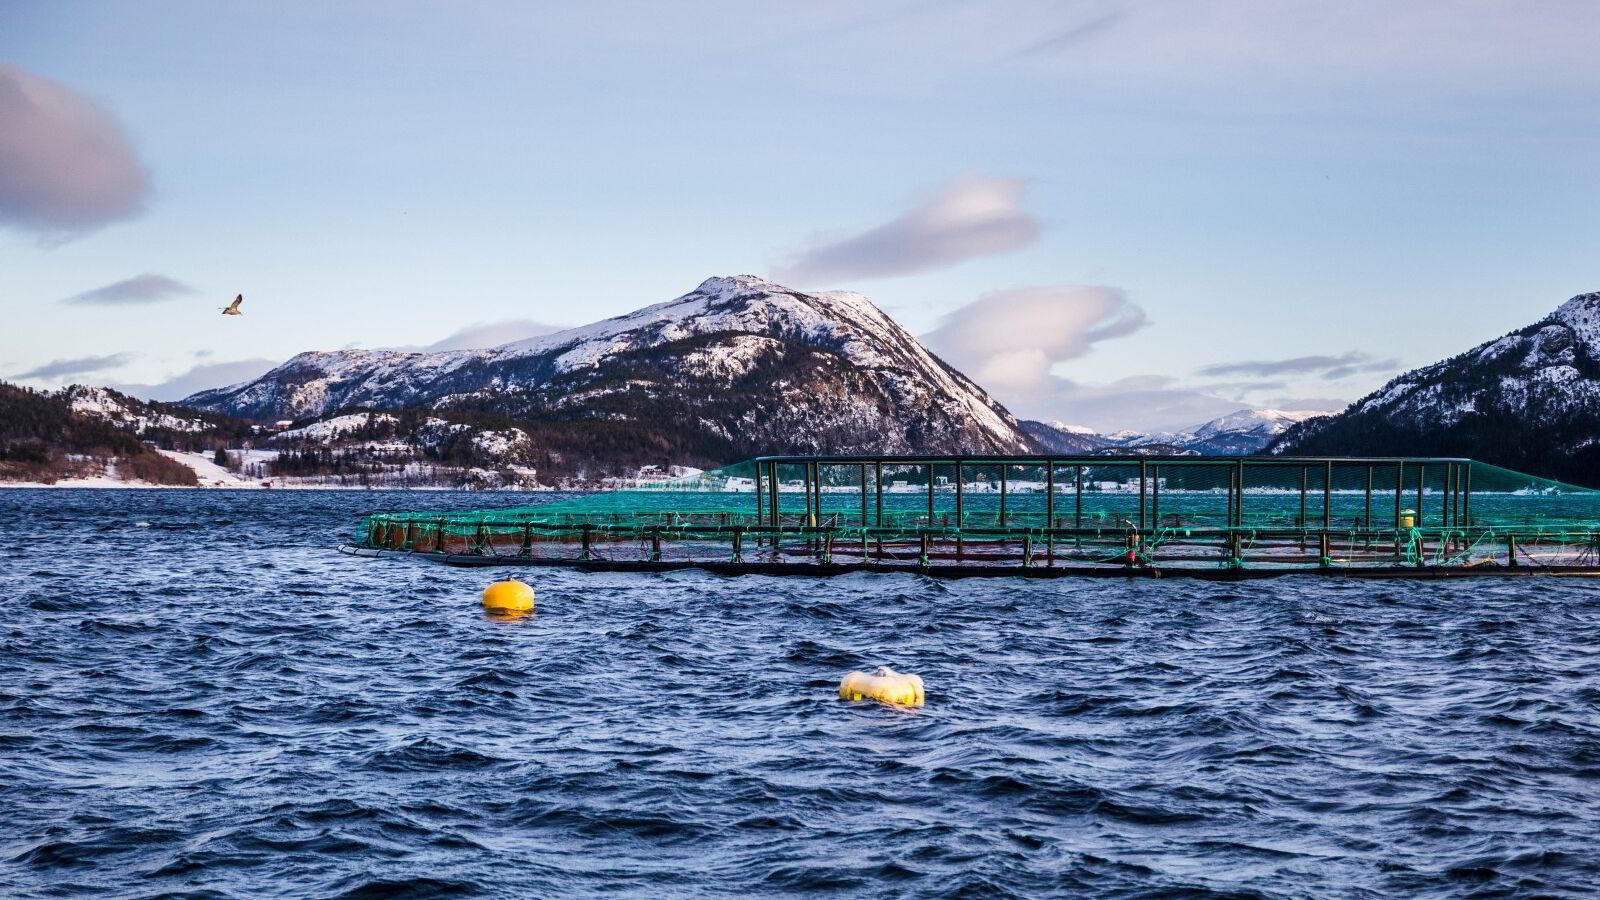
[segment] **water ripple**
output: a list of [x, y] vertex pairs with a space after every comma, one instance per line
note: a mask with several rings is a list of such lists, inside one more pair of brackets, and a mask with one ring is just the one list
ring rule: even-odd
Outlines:
[[[475, 603], [486, 573], [343, 557], [329, 550], [370, 509], [525, 502], [480, 495], [7, 490], [0, 505], [0, 893], [6, 896], [375, 897], [613, 895], [656, 898], [757, 892], [893, 896], [1318, 897], [1581, 896], [1600, 880], [1600, 589], [1584, 579], [1355, 583], [1302, 576], [1238, 584], [844, 576], [834, 580], [535, 573], [540, 614], [520, 621], [485, 617]], [[835, 698], [840, 674], [882, 663], [923, 675], [930, 703], [915, 711]]]

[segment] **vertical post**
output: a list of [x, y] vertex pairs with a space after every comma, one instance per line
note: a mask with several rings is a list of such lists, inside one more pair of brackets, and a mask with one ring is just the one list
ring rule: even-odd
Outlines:
[[935, 523], [936, 509], [935, 486], [935, 476], [936, 466], [931, 460], [927, 466], [927, 523], [931, 528]]
[[958, 562], [962, 559], [964, 551], [964, 541], [960, 532], [965, 526], [964, 495], [964, 467], [962, 461], [956, 460], [954, 464], [954, 475], [955, 481], [957, 530], [956, 543], [956, 553]]
[[1456, 463], [1455, 470], [1454, 511], [1452, 517], [1453, 527], [1459, 529], [1464, 527], [1461, 507], [1467, 466], [1463, 463]]
[[1470, 461], [1464, 465], [1465, 473], [1465, 482], [1463, 494], [1463, 501], [1462, 516], [1463, 524], [1470, 527], [1471, 523], [1470, 508], [1470, 503], [1472, 495], [1471, 481], [1472, 471], [1472, 464]]
[[[780, 490], [778, 463], [774, 461], [769, 464], [769, 478], [771, 513], [771, 525], [775, 530], [781, 525], [779, 500]], [[774, 535], [774, 544], [778, 540]]]
[[1363, 529], [1370, 531], [1372, 524], [1372, 507], [1374, 483], [1374, 467], [1369, 464], [1366, 468], [1365, 493], [1365, 500], [1363, 520]]
[[1053, 566], [1056, 521], [1055, 514], [1055, 496], [1056, 490], [1055, 469], [1056, 465], [1054, 461], [1048, 461], [1046, 465], [1046, 486], [1047, 490], [1046, 507], [1046, 526], [1047, 530], [1046, 546], [1047, 566]]
[[822, 488], [820, 463], [813, 461], [811, 465], [813, 502], [810, 518], [810, 524], [814, 527], [820, 525], [822, 502]]
[[1456, 505], [1456, 463], [1445, 463], [1445, 495], [1443, 499], [1445, 508], [1440, 511], [1440, 524], [1450, 527], [1450, 517]]
[[1159, 466], [1152, 466], [1151, 473], [1152, 511], [1151, 519], [1154, 527], [1159, 529], [1161, 522], [1161, 518], [1159, 506], [1161, 481]]
[[1008, 466], [1002, 462], [1000, 469], [999, 527], [1005, 528], [1008, 522], [1007, 509], [1008, 483]]
[[1329, 459], [1325, 464], [1323, 527], [1324, 531], [1331, 527], [1332, 521], [1332, 497], [1333, 463]]
[[1055, 463], [1051, 461], [1046, 463], [1046, 527], [1055, 528]]
[[1455, 527], [1460, 528], [1464, 525], [1462, 520], [1461, 509], [1467, 465], [1463, 463], [1456, 463], [1455, 511], [1452, 519]]
[[860, 489], [861, 527], [866, 528], [869, 524], [869, 499], [867, 475], [867, 467], [865, 463], [859, 465]]
[[650, 562], [661, 562], [661, 542], [659, 526], [653, 526], [650, 533], [651, 537], [651, 549]]
[[1139, 481], [1139, 495], [1138, 526], [1141, 532], [1145, 530], [1147, 526], [1146, 499], [1147, 483], [1147, 464], [1145, 460], [1141, 459], [1138, 465]]
[[1416, 501], [1416, 512], [1415, 525], [1420, 528], [1424, 521], [1424, 497], [1426, 466], [1419, 464], [1417, 474]]
[[1245, 461], [1241, 458], [1236, 462], [1237, 480], [1237, 498], [1235, 504], [1236, 525], [1242, 529], [1244, 520], [1243, 503], [1245, 480]]
[[1235, 512], [1234, 508], [1237, 471], [1234, 466], [1229, 466], [1228, 471], [1229, 480], [1227, 490], [1226, 526], [1231, 530], [1235, 520]]
[[883, 480], [882, 465], [881, 461], [875, 461], [873, 465], [875, 482], [875, 525], [880, 528], [884, 526], [883, 501], [883, 491], [882, 484]]
[[801, 462], [802, 470], [802, 491], [804, 503], [804, 511], [799, 523], [804, 526], [811, 524], [811, 466], [809, 461]]
[[758, 527], [765, 523], [762, 466], [759, 462], [754, 465], [755, 470], [754, 475], [755, 489], [756, 523]]
[[524, 526], [523, 538], [519, 554], [523, 557], [530, 557], [532, 553], [533, 524], [529, 523]]
[[590, 560], [592, 555], [591, 533], [593, 525], [585, 524], [581, 526], [581, 547], [580, 560]]
[[958, 460], [955, 465], [956, 515], [958, 528], [964, 527], [965, 522], [964, 499], [964, 484], [963, 463]]
[[1394, 520], [1394, 527], [1398, 530], [1401, 526], [1403, 496], [1404, 461], [1397, 463], [1397, 467], [1395, 487]]
[[1300, 509], [1298, 525], [1303, 529], [1308, 526], [1308, 466], [1302, 465], [1300, 473]]
[[862, 564], [867, 561], [869, 550], [869, 540], [866, 530], [869, 526], [869, 498], [867, 474], [868, 470], [866, 463], [859, 465], [862, 538], [861, 542]]
[[1083, 510], [1083, 482], [1084, 468], [1081, 464], [1075, 467], [1075, 510], [1074, 519], [1075, 527], [1082, 528]]

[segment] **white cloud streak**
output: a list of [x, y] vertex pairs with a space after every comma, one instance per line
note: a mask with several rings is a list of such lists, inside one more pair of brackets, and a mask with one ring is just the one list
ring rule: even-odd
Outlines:
[[80, 375], [86, 375], [121, 368], [133, 360], [135, 354], [123, 352], [115, 354], [58, 359], [13, 376], [17, 380], [57, 381]]
[[107, 306], [138, 305], [162, 302], [180, 296], [195, 293], [195, 288], [167, 276], [151, 273], [145, 273], [65, 298], [62, 303], [72, 305]]
[[1050, 390], [1054, 379], [1049, 370], [1057, 363], [1087, 354], [1095, 343], [1131, 334], [1149, 324], [1145, 312], [1118, 289], [1100, 286], [1070, 285], [1021, 288], [988, 293], [944, 316], [936, 328], [922, 339], [950, 363], [985, 387], [1006, 397]]
[[108, 386], [131, 396], [149, 400], [172, 401], [180, 400], [204, 390], [232, 385], [259, 377], [278, 365], [278, 361], [258, 358], [201, 364], [161, 382], [152, 384], [132, 383], [113, 383]]
[[1018, 250], [1034, 241], [1040, 232], [1040, 222], [1020, 208], [1028, 182], [1020, 178], [974, 176], [954, 179], [941, 186], [927, 201], [888, 223], [850, 235], [816, 242], [773, 267], [776, 278], [787, 284], [810, 285], [909, 275], [951, 266], [973, 258]]
[[436, 351], [490, 348], [529, 338], [554, 333], [563, 327], [526, 319], [512, 319], [476, 324], [467, 326], [433, 343], [420, 348], [425, 351]]

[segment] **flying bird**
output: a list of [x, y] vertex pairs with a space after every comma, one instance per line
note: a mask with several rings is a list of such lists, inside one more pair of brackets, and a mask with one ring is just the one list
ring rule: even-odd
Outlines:
[[222, 315], [242, 315], [240, 308], [242, 304], [243, 300], [242, 294], [238, 294], [230, 305], [221, 309]]

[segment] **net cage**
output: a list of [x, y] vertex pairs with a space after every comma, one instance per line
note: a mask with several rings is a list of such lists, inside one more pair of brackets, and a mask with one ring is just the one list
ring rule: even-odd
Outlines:
[[1281, 573], [1310, 570], [1383, 573], [1600, 571], [1600, 491], [1464, 459], [1422, 458], [1142, 457], [761, 457], [684, 477], [635, 482], [619, 489], [517, 508], [448, 513], [400, 512], [370, 515], [347, 551], [370, 554], [414, 554], [457, 565], [520, 564], [644, 570], [696, 566], [734, 572], [806, 572], [860, 569], [912, 569], [956, 574], [1033, 573]]

